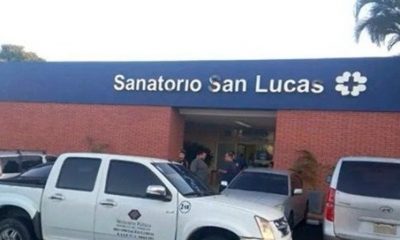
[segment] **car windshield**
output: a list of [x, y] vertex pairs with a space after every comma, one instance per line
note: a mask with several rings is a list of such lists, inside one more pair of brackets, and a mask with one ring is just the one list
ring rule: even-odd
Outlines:
[[242, 190], [277, 194], [284, 195], [288, 195], [289, 191], [288, 190], [288, 176], [279, 174], [268, 173], [252, 172], [243, 172], [237, 177], [236, 177], [228, 187], [228, 189]]
[[342, 163], [338, 180], [337, 188], [338, 190], [346, 193], [371, 197], [387, 198], [392, 199], [400, 199], [400, 189], [398, 185], [400, 181], [400, 164], [393, 163], [373, 162], [346, 161]]
[[47, 178], [49, 175], [52, 168], [53, 164], [43, 164], [27, 171], [19, 176], [19, 177], [26, 178]]
[[182, 195], [187, 196], [208, 196], [214, 194], [213, 191], [200, 180], [191, 172], [181, 165], [168, 163], [155, 163], [154, 165], [177, 189]]

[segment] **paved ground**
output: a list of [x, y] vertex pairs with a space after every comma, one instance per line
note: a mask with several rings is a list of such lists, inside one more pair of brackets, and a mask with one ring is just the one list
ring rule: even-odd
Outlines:
[[310, 225], [304, 223], [296, 227], [293, 234], [293, 240], [321, 240], [323, 239], [322, 234], [322, 225], [318, 226]]

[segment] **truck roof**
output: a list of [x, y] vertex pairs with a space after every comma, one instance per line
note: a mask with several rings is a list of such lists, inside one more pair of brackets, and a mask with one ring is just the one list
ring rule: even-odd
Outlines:
[[101, 153], [81, 152], [73, 152], [69, 153], [64, 153], [59, 156], [62, 157], [76, 157], [97, 158], [105, 158], [116, 159], [131, 160], [135, 162], [146, 162], [146, 163], [150, 162], [154, 163], [161, 162], [159, 163], [164, 162], [164, 163], [169, 162], [168, 160], [157, 158], [148, 157], [140, 156], [129, 155], [115, 154]]

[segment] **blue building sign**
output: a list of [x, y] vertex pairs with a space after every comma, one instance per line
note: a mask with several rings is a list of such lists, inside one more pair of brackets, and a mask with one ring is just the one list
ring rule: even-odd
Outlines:
[[67, 62], [31, 63], [0, 63], [0, 101], [69, 103], [88, 104], [145, 105], [183, 107], [273, 110], [279, 109], [310, 110], [382, 111], [400, 111], [400, 58], [387, 58], [325, 59], [293, 60], [216, 61], [149, 62]]

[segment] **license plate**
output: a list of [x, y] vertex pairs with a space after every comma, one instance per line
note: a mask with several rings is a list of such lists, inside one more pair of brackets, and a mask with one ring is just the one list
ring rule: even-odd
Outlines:
[[383, 224], [374, 224], [374, 233], [382, 234], [393, 235], [397, 235], [397, 227], [393, 225]]

